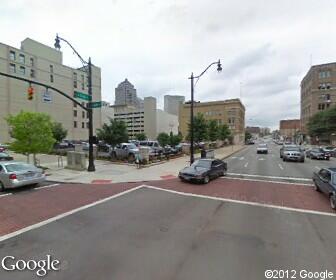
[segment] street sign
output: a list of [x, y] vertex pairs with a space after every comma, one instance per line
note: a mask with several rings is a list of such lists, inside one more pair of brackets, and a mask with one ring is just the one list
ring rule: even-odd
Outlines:
[[90, 101], [92, 100], [92, 97], [89, 95], [81, 92], [75, 91], [74, 92], [74, 96], [75, 98], [79, 98], [83, 100]]
[[52, 103], [52, 95], [50, 90], [48, 89], [46, 89], [46, 90], [42, 92], [42, 102], [47, 103]]
[[98, 108], [102, 107], [102, 101], [97, 101], [99, 102], [91, 102], [87, 104], [89, 104], [89, 108]]

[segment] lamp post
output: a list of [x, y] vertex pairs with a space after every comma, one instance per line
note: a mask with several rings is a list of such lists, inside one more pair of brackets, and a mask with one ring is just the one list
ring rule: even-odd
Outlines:
[[[61, 46], [60, 45], [60, 41], [63, 41], [69, 45], [70, 47], [78, 57], [83, 65], [83, 70], [87, 73], [88, 77], [88, 93], [92, 100], [92, 65], [90, 56], [87, 63], [70, 43], [65, 39], [58, 36], [58, 34], [57, 34], [55, 39], [55, 43], [54, 45], [56, 49], [60, 50]], [[93, 112], [91, 107], [87, 108], [87, 109], [89, 121], [89, 159], [88, 172], [94, 172], [95, 170], [94, 160], [93, 153]]]
[[191, 95], [190, 122], [190, 130], [191, 128], [190, 137], [190, 166], [194, 161], [194, 126], [194, 100], [194, 87], [195, 85], [194, 80], [196, 77], [196, 83], [203, 74], [213, 65], [217, 64], [217, 70], [218, 72], [222, 71], [220, 60], [216, 61], [218, 62], [214, 62], [209, 65], [200, 75], [196, 76], [194, 76], [193, 71], [188, 79], [192, 80], [191, 81]]

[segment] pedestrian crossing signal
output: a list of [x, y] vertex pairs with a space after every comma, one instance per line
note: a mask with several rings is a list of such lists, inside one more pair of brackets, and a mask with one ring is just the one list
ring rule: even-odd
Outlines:
[[30, 86], [28, 88], [28, 100], [33, 100], [34, 90], [34, 88]]

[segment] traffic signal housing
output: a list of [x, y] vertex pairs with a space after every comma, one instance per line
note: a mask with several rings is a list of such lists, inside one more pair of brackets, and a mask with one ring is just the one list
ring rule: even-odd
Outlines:
[[29, 86], [28, 89], [27, 93], [28, 91], [28, 100], [33, 100], [34, 92], [34, 88], [31, 86]]

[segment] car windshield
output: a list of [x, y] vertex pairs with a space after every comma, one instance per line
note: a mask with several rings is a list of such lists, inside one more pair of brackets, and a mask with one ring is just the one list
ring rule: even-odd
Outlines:
[[135, 144], [131, 143], [132, 144], [128, 144], [128, 148], [131, 149], [136, 149], [137, 148]]
[[9, 155], [5, 153], [1, 152], [0, 153], [0, 157], [8, 157]]
[[35, 168], [31, 165], [22, 163], [12, 163], [14, 164], [9, 164], [5, 165], [6, 170], [9, 172], [21, 171], [30, 170], [34, 169]]
[[285, 150], [288, 151], [301, 151], [299, 147], [286, 147]]
[[267, 147], [267, 144], [259, 144], [258, 147], [265, 148]]
[[323, 149], [319, 148], [315, 148], [311, 150], [314, 152], [323, 152]]
[[197, 160], [199, 161], [195, 161], [191, 166], [192, 167], [199, 167], [206, 168], [210, 168], [211, 164], [211, 161], [207, 160]]

